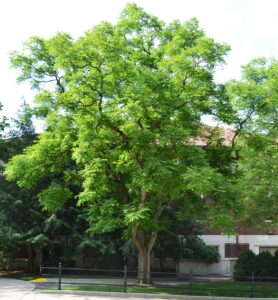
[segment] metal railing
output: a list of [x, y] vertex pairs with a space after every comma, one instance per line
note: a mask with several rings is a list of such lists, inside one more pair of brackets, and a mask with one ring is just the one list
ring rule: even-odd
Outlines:
[[[172, 289], [170, 293], [181, 295], [195, 295], [247, 297], [252, 298], [265, 296], [278, 297], [278, 278], [270, 277], [256, 277], [254, 273], [246, 277], [237, 277], [238, 282], [226, 277], [219, 277], [213, 278], [193, 275], [192, 270], [187, 274], [177, 274], [173, 272], [151, 272], [151, 277], [153, 281], [153, 286], [162, 291], [168, 292]], [[64, 267], [60, 264], [56, 267], [51, 267], [41, 266], [40, 269], [41, 276], [52, 278], [52, 284], [61, 290], [63, 286], [69, 285], [98, 286], [112, 286], [117, 287], [119, 292], [128, 292], [129, 288], [136, 287], [138, 273], [134, 270], [129, 270], [125, 265], [122, 270], [70, 268]], [[176, 291], [173, 293], [173, 287]]]

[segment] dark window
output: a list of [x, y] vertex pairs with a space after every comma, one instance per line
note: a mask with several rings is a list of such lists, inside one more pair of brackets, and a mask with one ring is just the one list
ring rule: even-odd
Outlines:
[[225, 257], [228, 258], [237, 257], [243, 252], [249, 250], [249, 244], [245, 244], [241, 243], [237, 244], [228, 243], [226, 244], [225, 245]]

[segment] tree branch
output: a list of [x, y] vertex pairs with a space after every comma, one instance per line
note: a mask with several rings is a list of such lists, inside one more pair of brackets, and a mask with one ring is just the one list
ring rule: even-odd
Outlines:
[[115, 132], [118, 133], [122, 140], [127, 144], [129, 143], [129, 138], [125, 135], [123, 131], [121, 130], [116, 126], [106, 119], [107, 122], [106, 125], [108, 127]]
[[146, 248], [147, 248], [147, 252], [150, 253], [155, 243], [157, 237], [157, 233], [155, 232], [151, 232]]
[[141, 192], [140, 202], [143, 203], [145, 203], [147, 198], [147, 191], [144, 189], [142, 189]]
[[[244, 119], [239, 122], [238, 127], [236, 131], [234, 136], [233, 136], [231, 144], [232, 144], [232, 148], [235, 148], [235, 141], [236, 139], [240, 134], [245, 124], [256, 110], [255, 108], [251, 108], [247, 113]], [[240, 150], [238, 149], [236, 150], [235, 151], [235, 158], [237, 161], [240, 157], [239, 154]]]

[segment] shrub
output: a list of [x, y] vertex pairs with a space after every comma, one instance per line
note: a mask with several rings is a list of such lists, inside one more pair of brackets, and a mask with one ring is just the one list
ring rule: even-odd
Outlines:
[[278, 278], [278, 250], [276, 250], [274, 256], [274, 276]]
[[270, 277], [278, 277], [278, 252], [276, 252], [274, 256], [267, 252], [263, 252], [257, 255], [255, 255], [250, 249], [240, 254], [239, 258], [236, 262], [234, 269], [234, 278], [237, 280], [246, 280], [250, 278], [253, 271], [256, 278], [260, 280], [266, 279]]
[[234, 269], [234, 278], [237, 280], [241, 280], [248, 279], [245, 277], [250, 277], [252, 274], [252, 272], [255, 272], [256, 256], [251, 250], [248, 250], [240, 254], [238, 259], [236, 262]]
[[213, 246], [209, 246], [205, 244], [203, 240], [196, 236], [190, 237], [190, 236], [185, 239], [186, 241], [181, 249], [181, 257], [184, 258], [190, 258], [194, 259], [198, 261], [201, 261], [209, 263], [215, 263], [219, 262], [220, 258], [220, 255], [217, 247]]
[[268, 252], [262, 252], [256, 256], [255, 259], [255, 276], [258, 277], [274, 277], [275, 275], [275, 259], [273, 255], [272, 255]]

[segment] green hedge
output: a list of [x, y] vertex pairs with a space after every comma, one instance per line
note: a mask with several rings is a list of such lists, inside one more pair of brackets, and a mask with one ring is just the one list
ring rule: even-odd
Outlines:
[[278, 251], [275, 252], [275, 255], [273, 255], [268, 252], [262, 252], [256, 256], [250, 249], [240, 254], [239, 258], [236, 262], [234, 269], [234, 278], [237, 280], [242, 280], [246, 279], [246, 280], [252, 276], [252, 272], [254, 272], [255, 277], [262, 277], [260, 279], [272, 277], [277, 277], [278, 281]]

